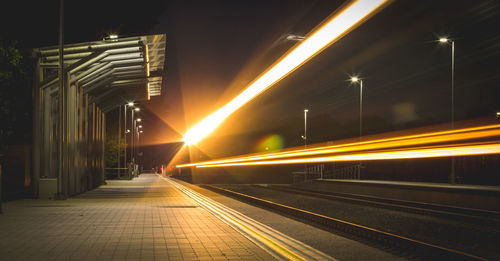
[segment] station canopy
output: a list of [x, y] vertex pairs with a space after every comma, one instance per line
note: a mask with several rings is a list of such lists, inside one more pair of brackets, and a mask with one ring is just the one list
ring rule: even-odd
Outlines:
[[[153, 96], [161, 95], [162, 81], [162, 76], [164, 69], [166, 38], [164, 34], [108, 39], [90, 42], [64, 45], [64, 56], [65, 72], [67, 76], [66, 84], [70, 85], [77, 84], [84, 94], [89, 94], [91, 103], [96, 103], [105, 112], [113, 109], [130, 101], [148, 100]], [[57, 92], [58, 83], [59, 46], [52, 46], [35, 49], [34, 53], [39, 59], [40, 68], [44, 70], [45, 77], [40, 84], [42, 89], [49, 88]]]

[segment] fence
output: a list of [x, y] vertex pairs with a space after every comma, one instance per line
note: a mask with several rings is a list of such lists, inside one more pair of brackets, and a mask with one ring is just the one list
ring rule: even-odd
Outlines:
[[337, 166], [334, 164], [332, 164], [332, 168], [325, 171], [323, 178], [326, 179], [360, 179], [360, 170], [361, 166], [360, 164]]
[[360, 172], [361, 166], [360, 164], [348, 165], [337, 165], [334, 163], [330, 164], [317, 164], [309, 166], [306, 166], [303, 170], [299, 171], [292, 172], [293, 183], [306, 182], [311, 180], [322, 179], [360, 179]]

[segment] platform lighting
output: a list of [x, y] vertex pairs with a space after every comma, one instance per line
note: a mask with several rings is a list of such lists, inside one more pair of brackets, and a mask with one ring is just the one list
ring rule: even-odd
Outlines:
[[378, 10], [385, 4], [391, 2], [388, 0], [359, 0], [351, 2], [347, 5], [314, 31], [310, 33], [307, 37], [255, 80], [243, 91], [228, 103], [218, 110], [205, 118], [187, 131], [183, 137], [183, 141], [187, 144], [195, 144], [207, 136], [212, 132], [231, 114], [264, 91], [296, 69], [334, 42], [361, 23], [366, 20], [368, 16]]
[[109, 34], [109, 39], [117, 39], [118, 37], [119, 36], [115, 34], [111, 34], [110, 36]]
[[289, 34], [286, 38], [287, 40], [294, 41], [301, 41], [305, 39], [305, 37], [303, 36], [291, 34]]
[[137, 118], [137, 122], [141, 122], [143, 120], [141, 118]]
[[[454, 95], [455, 97], [454, 90], [454, 75], [455, 61], [454, 63], [455, 57], [455, 41], [446, 37], [441, 37], [439, 40], [440, 43], [450, 43], [451, 45], [451, 129], [454, 129]], [[451, 166], [450, 181], [453, 185], [455, 182], [455, 159], [453, 156]]]
[[144, 132], [141, 130], [138, 132], [142, 134]]
[[143, 128], [143, 125], [139, 125], [138, 128]]
[[130, 129], [128, 129], [127, 128], [126, 133], [130, 133]]
[[140, 112], [140, 108], [135, 108], [134, 110], [138, 112], [139, 110]]
[[500, 112], [496, 112], [496, 117], [499, 118], [500, 116]]
[[134, 103], [132, 102], [128, 102], [128, 104], [126, 104], [130, 107], [133, 107], [134, 105]]

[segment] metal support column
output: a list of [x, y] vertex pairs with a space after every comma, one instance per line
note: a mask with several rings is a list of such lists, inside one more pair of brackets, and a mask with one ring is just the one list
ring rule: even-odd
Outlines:
[[118, 168], [117, 173], [119, 180], [121, 176], [121, 155], [121, 104], [118, 108], [119, 115], [118, 118], [118, 155], [117, 159], [118, 163]]
[[63, 154], [64, 146], [64, 134], [63, 136], [64, 128], [63, 124], [64, 120], [64, 98], [65, 94], [64, 85], [64, 54], [63, 50], [64, 42], [64, 0], [60, 0], [59, 21], [59, 86], [59, 108], [58, 115], [59, 113], [58, 128], [58, 165], [57, 192], [56, 199], [64, 198], [63, 193], [64, 158]]

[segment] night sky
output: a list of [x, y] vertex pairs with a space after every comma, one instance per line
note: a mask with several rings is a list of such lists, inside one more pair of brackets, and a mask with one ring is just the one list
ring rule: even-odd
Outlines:
[[[440, 35], [447, 35], [456, 41], [455, 109], [456, 121], [490, 118], [500, 109], [499, 69], [500, 43], [500, 5], [499, 1], [418, 1], [396, 1], [230, 117], [200, 148], [211, 157], [216, 157], [255, 152], [262, 137], [274, 134], [281, 136], [285, 147], [297, 146], [304, 142], [299, 138], [303, 131], [303, 108], [309, 108], [308, 135], [313, 143], [358, 136], [359, 112], [359, 88], [348, 82], [350, 75], [358, 75], [364, 79], [364, 121], [367, 135], [396, 130], [446, 123], [450, 120], [451, 81], [450, 46], [435, 42]], [[70, 43], [98, 40], [110, 33], [126, 36], [165, 33], [167, 37], [166, 70], [164, 77], [164, 95], [146, 103], [144, 142], [153, 144], [175, 142], [184, 131], [228, 101], [297, 42], [285, 40], [288, 34], [305, 35], [344, 2], [342, 1], [252, 1], [139, 1], [132, 4], [121, 1], [66, 1], [65, 42]], [[16, 1], [2, 11], [2, 39], [17, 40], [21, 48], [32, 48], [58, 44], [58, 1]]]

